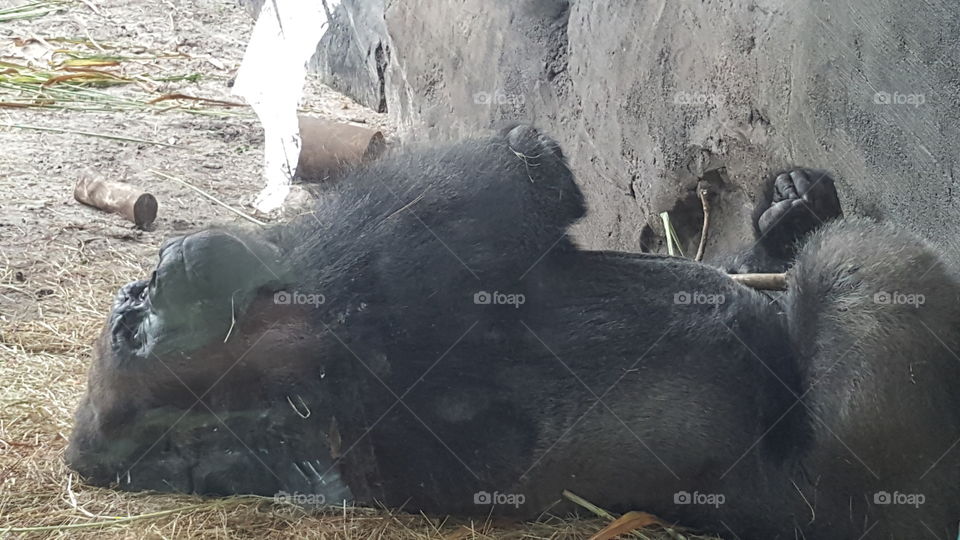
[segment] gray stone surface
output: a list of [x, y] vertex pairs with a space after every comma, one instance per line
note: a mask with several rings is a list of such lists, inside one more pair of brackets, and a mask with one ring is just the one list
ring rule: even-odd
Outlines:
[[360, 103], [378, 112], [386, 112], [386, 102], [384, 88], [384, 76], [389, 60], [389, 43], [384, 22], [384, 0], [343, 0], [341, 7], [330, 14], [331, 27], [321, 40], [317, 52], [311, 60], [311, 68], [321, 74], [323, 81], [330, 86], [352, 97]]
[[[384, 23], [384, 0], [343, 0], [339, 6], [331, 8], [331, 1], [315, 0], [326, 6], [330, 26], [321, 39], [315, 55], [311, 58], [309, 68], [320, 75], [322, 81], [328, 85], [351, 97], [358, 102], [378, 112], [386, 112], [385, 92], [383, 88], [385, 71], [389, 60], [389, 51], [387, 33]], [[237, 0], [253, 17], [257, 16], [265, 0]], [[282, 0], [275, 0], [281, 8]]]
[[[632, 250], [661, 249], [662, 231], [657, 213], [670, 209], [687, 250], [696, 244], [701, 216], [694, 188], [705, 172], [716, 192], [708, 257], [748, 238], [747, 219], [763, 174], [786, 165], [811, 165], [834, 170], [846, 210], [895, 222], [932, 240], [955, 262], [960, 262], [957, 163], [960, 149], [960, 5], [954, 0], [930, 0], [917, 4], [886, 0], [758, 0], [754, 1], [472, 0], [449, 2], [425, 0], [347, 0], [341, 9], [353, 14], [354, 26], [339, 25], [321, 46], [322, 67], [333, 84], [367, 104], [378, 103], [375, 49], [390, 50], [384, 81], [386, 110], [408, 138], [451, 139], [511, 121], [534, 122], [561, 142], [586, 195], [591, 212], [574, 230], [579, 241], [587, 247]], [[362, 52], [364, 72], [352, 78], [337, 71], [353, 64], [330, 59]]]

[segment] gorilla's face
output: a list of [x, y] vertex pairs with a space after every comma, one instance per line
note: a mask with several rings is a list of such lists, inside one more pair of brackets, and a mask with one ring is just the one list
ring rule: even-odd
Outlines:
[[284, 266], [271, 243], [240, 234], [207, 231], [170, 241], [163, 249], [152, 279], [133, 282], [120, 289], [105, 327], [96, 344], [86, 393], [77, 412], [66, 461], [89, 482], [102, 485], [114, 483], [124, 489], [157, 489], [214, 494], [247, 493], [270, 495], [283, 491], [310, 494], [316, 502], [337, 502], [351, 497], [330, 457], [338, 439], [335, 422], [324, 399], [324, 367], [315, 359], [317, 334], [308, 325], [310, 305], [285, 302], [281, 291]]

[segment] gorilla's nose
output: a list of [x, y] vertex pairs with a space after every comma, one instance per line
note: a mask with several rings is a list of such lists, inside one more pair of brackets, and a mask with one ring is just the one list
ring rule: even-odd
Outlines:
[[539, 157], [545, 154], [552, 155], [560, 159], [564, 157], [561, 149], [559, 143], [550, 137], [543, 134], [533, 126], [527, 125], [518, 125], [509, 130], [507, 134], [507, 138], [510, 148], [514, 151], [528, 157]]

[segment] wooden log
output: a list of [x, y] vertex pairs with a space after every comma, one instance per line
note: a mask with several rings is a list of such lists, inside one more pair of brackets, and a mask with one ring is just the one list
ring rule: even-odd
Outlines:
[[86, 176], [80, 179], [75, 186], [74, 197], [79, 202], [105, 211], [119, 214], [135, 224], [139, 229], [147, 229], [156, 219], [159, 204], [154, 196], [128, 184], [107, 181]]
[[340, 122], [320, 118], [300, 116], [299, 121], [300, 136], [302, 141], [296, 176], [305, 182], [320, 182], [333, 179], [350, 167], [375, 158], [385, 150], [386, 146], [383, 134], [378, 130], [352, 123]]
[[729, 274], [730, 278], [746, 286], [757, 289], [764, 290], [786, 290], [786, 273], [749, 273], [747, 274]]

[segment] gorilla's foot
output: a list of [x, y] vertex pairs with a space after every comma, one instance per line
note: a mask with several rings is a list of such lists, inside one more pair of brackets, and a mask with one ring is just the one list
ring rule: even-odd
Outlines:
[[774, 178], [766, 201], [761, 203], [755, 225], [759, 240], [771, 256], [786, 260], [792, 259], [796, 252], [798, 242], [827, 222], [843, 216], [833, 179], [825, 172], [804, 168], [798, 168], [777, 174]]
[[825, 171], [806, 168], [795, 168], [772, 175], [764, 184], [764, 192], [753, 213], [753, 226], [756, 240], [754, 244], [720, 265], [729, 273], [735, 274], [748, 273], [780, 273], [788, 269], [807, 236], [821, 227], [826, 223], [843, 216], [833, 179]]

